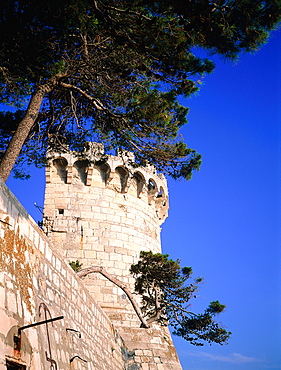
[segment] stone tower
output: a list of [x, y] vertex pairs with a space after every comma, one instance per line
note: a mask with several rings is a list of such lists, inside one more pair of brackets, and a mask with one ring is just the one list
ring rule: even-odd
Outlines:
[[[46, 233], [67, 261], [79, 261], [84, 267], [101, 266], [108, 272], [129, 285], [132, 291], [134, 290], [134, 280], [129, 271], [131, 264], [138, 262], [140, 251], [161, 252], [160, 227], [167, 216], [168, 206], [168, 191], [165, 177], [161, 174], [157, 174], [154, 167], [137, 168], [133, 167], [134, 155], [126, 152], [116, 156], [105, 156], [102, 144], [91, 143], [83, 155], [72, 153], [51, 153], [46, 171], [46, 185], [44, 209], [44, 226]], [[122, 336], [128, 348], [138, 354], [138, 360], [143, 369], [158, 369], [158, 367], [144, 367], [150, 363], [155, 363], [155, 359], [159, 358], [159, 369], [181, 369], [168, 329], [155, 324], [151, 329], [140, 328], [140, 322], [124, 292], [119, 288], [98, 274], [92, 274], [83, 280], [93, 297], [100, 304]], [[152, 361], [144, 362], [144, 356]]]

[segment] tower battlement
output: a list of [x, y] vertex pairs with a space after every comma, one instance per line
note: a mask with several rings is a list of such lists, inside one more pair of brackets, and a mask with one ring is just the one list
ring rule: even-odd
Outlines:
[[121, 194], [129, 194], [143, 200], [153, 207], [159, 220], [160, 224], [165, 220], [168, 214], [168, 191], [166, 177], [162, 174], [157, 172], [154, 166], [150, 165], [143, 167], [136, 167], [134, 161], [134, 154], [129, 152], [120, 152], [115, 156], [105, 154], [103, 144], [95, 143], [89, 143], [88, 147], [82, 154], [73, 152], [69, 153], [49, 153], [48, 165], [46, 171], [46, 183], [64, 184], [82, 186], [111, 189]]
[[[109, 274], [117, 277], [133, 293], [135, 280], [130, 271], [131, 265], [138, 262], [141, 251], [161, 252], [160, 227], [167, 216], [168, 206], [168, 191], [165, 177], [157, 172], [153, 166], [143, 168], [135, 166], [133, 153], [121, 153], [115, 156], [105, 154], [102, 144], [90, 143], [85, 153], [49, 153], [47, 166], [43, 224], [44, 234], [29, 218], [0, 182], [0, 199], [5, 217], [1, 225], [3, 267], [9, 272], [8, 279], [4, 279], [6, 298], [1, 309], [5, 314], [5, 325], [0, 328], [0, 344], [4, 342], [8, 360], [19, 360], [13, 341], [19, 327], [37, 322], [42, 308], [47, 316], [64, 319], [47, 331], [48, 351], [46, 345], [46, 335], [43, 325], [36, 327], [36, 334], [26, 330], [20, 339], [24, 345], [20, 364], [27, 364], [28, 369], [49, 369], [51, 360], [60, 369], [71, 367], [82, 369], [133, 369], [182, 370], [168, 328], [153, 322], [149, 328], [141, 327], [140, 320], [123, 290], [101, 275], [93, 273], [81, 279], [67, 266], [67, 262], [79, 260], [83, 267], [98, 266]], [[0, 369], [7, 359], [0, 356]], [[141, 296], [135, 295], [135, 300], [141, 304]], [[79, 338], [73, 337], [73, 332], [82, 334]], [[6, 335], [7, 326], [12, 327]]]
[[[115, 271], [119, 279], [127, 282], [129, 274], [127, 267], [137, 253], [139, 236], [143, 236], [143, 249], [148, 248], [145, 231], [139, 234], [134, 233], [134, 228], [130, 223], [130, 202], [127, 203], [128, 217], [114, 218], [106, 197], [110, 193], [95, 191], [90, 186], [61, 183], [55, 175], [46, 186], [46, 213], [64, 201], [66, 216], [60, 212], [47, 237], [32, 219], [5, 185], [0, 180], [0, 200], [2, 221], [0, 227], [1, 304], [0, 337], [0, 368], [39, 370], [58, 369], [133, 370], [182, 370], [174, 346], [167, 328], [156, 324], [148, 329], [140, 327], [140, 322], [135, 321], [135, 314], [123, 293], [109, 281], [97, 276], [83, 282], [71, 269], [66, 262], [76, 256], [85, 266], [93, 264], [103, 266], [109, 273]], [[57, 252], [63, 246], [67, 259]], [[116, 208], [122, 216], [123, 208], [119, 202]], [[92, 218], [81, 212], [88, 212], [92, 206]], [[135, 227], [144, 214], [139, 211], [141, 218], [136, 218]], [[126, 244], [129, 234], [131, 238], [130, 243]], [[121, 201], [117, 196], [114, 201]], [[108, 213], [103, 212], [107, 206]], [[131, 255], [129, 249], [131, 243]]]
[[[92, 265], [104, 267], [107, 272], [119, 277], [134, 290], [134, 279], [130, 273], [131, 264], [137, 263], [141, 251], [161, 252], [160, 226], [167, 217], [168, 207], [168, 192], [166, 180], [162, 174], [158, 174], [153, 166], [143, 167], [135, 167], [134, 162], [134, 154], [126, 152], [120, 153], [116, 156], [106, 155], [102, 144], [90, 143], [83, 153], [49, 153], [48, 164], [46, 171], [46, 183], [44, 209], [44, 230], [61, 253], [69, 262], [79, 260], [85, 268]], [[107, 312], [111, 319], [122, 325], [139, 327], [139, 319], [132, 312], [131, 306], [121, 290], [114, 286], [99, 275], [93, 274], [84, 280], [87, 287], [94, 297]]]

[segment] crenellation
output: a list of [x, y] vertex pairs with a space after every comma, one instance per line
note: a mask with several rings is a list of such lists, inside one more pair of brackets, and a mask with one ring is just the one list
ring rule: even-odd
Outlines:
[[[45, 303], [55, 316], [63, 313], [65, 322], [59, 322], [53, 325], [54, 351], [58, 368], [66, 368], [66, 364], [73, 354], [71, 348], [76, 348], [77, 353], [88, 360], [90, 367], [82, 362], [76, 362], [76, 369], [119, 370], [126, 368], [168, 370], [181, 370], [180, 366], [167, 328], [154, 325], [149, 329], [140, 328], [140, 322], [123, 290], [116, 286], [98, 273], [92, 273], [81, 281], [68, 265], [68, 262], [79, 260], [83, 267], [100, 266], [134, 290], [134, 278], [129, 272], [131, 264], [138, 262], [140, 250], [161, 252], [160, 226], [168, 215], [168, 191], [166, 179], [162, 174], [158, 174], [153, 166], [142, 168], [135, 168], [132, 164], [134, 157], [132, 153], [119, 152], [117, 156], [106, 155], [101, 144], [89, 143], [83, 155], [72, 153], [49, 153], [46, 171], [46, 184], [43, 227], [46, 236], [29, 219], [15, 199], [11, 201], [4, 185], [2, 188], [0, 203], [4, 205], [3, 209], [10, 218], [9, 222], [12, 228], [17, 227], [32, 247], [25, 250], [24, 257], [31, 267], [31, 276], [27, 291], [34, 308], [28, 309], [27, 300], [23, 301], [18, 291], [15, 295], [15, 285], [0, 284], [0, 293], [4, 289], [5, 302], [0, 299], [0, 308], [10, 317], [14, 310], [24, 323], [36, 320], [35, 309], [41, 301]], [[33, 358], [27, 356], [31, 370], [45, 369], [49, 368], [44, 356], [44, 331], [42, 327], [33, 331], [38, 334], [32, 337], [32, 344], [35, 352]], [[82, 334], [81, 339], [72, 334], [65, 332], [65, 326], [79, 329]], [[4, 360], [0, 355], [0, 369]], [[38, 250], [36, 258], [30, 256]], [[11, 274], [11, 281], [15, 281], [15, 277]], [[4, 237], [2, 224], [1, 236]], [[0, 342], [2, 328], [0, 324]], [[15, 319], [13, 325], [18, 324]], [[9, 309], [5, 308], [8, 303]]]

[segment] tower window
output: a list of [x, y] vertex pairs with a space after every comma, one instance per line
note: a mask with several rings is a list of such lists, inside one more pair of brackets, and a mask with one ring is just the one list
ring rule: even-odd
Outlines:
[[64, 209], [58, 209], [59, 214], [62, 215], [64, 214]]
[[148, 190], [149, 192], [155, 190], [156, 189], [156, 185], [154, 181], [151, 179], [149, 179], [148, 184]]

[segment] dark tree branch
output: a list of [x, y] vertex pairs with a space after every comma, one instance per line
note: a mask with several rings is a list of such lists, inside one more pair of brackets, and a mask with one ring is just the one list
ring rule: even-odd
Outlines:
[[76, 273], [81, 278], [86, 276], [92, 273], [99, 273], [124, 291], [131, 303], [134, 309], [142, 324], [142, 327], [146, 328], [150, 328], [148, 323], [144, 318], [138, 305], [129, 289], [127, 285], [114, 276], [106, 272], [103, 267], [95, 266], [90, 266], [92, 267], [85, 268]]

